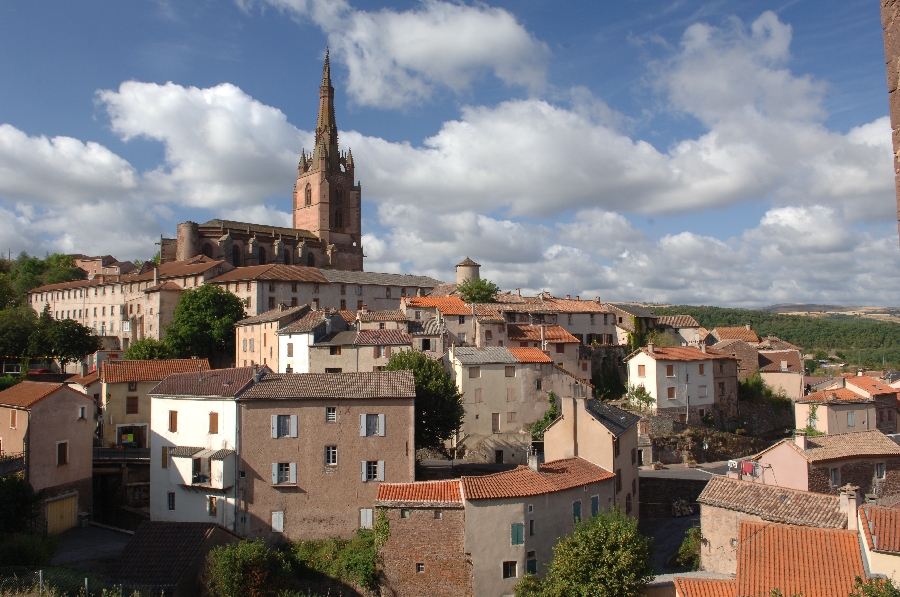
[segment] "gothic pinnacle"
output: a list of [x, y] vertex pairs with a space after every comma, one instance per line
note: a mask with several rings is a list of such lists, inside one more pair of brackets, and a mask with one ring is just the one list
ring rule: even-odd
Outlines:
[[330, 50], [326, 46], [326, 54], [323, 69], [323, 73], [322, 86], [330, 87], [332, 85], [330, 75], [330, 61], [329, 56]]

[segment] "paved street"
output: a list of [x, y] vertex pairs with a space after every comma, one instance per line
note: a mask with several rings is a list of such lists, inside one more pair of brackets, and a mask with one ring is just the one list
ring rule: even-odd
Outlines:
[[93, 572], [104, 572], [103, 567], [110, 561], [119, 556], [130, 539], [132, 535], [91, 525], [87, 527], [76, 527], [65, 532], [60, 535], [60, 545], [52, 562], [53, 565], [65, 565], [71, 567]]
[[650, 468], [641, 468], [639, 471], [639, 477], [656, 477], [707, 480], [712, 474], [723, 475], [727, 472], [727, 461], [700, 464], [697, 468], [690, 468], [682, 464], [666, 465], [666, 469], [654, 470]]

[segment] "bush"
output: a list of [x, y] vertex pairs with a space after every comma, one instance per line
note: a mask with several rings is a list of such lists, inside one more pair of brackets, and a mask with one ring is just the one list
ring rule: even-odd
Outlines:
[[252, 542], [244, 541], [214, 548], [207, 556], [206, 578], [210, 594], [214, 597], [276, 597], [282, 589], [286, 589], [290, 579], [290, 566], [280, 552], [267, 548], [260, 539]]
[[[22, 474], [18, 473], [0, 478], [0, 505], [2, 505], [3, 516], [0, 516], [0, 534], [7, 534], [22, 533], [29, 530], [32, 521], [36, 520], [40, 513], [40, 502], [42, 498], [42, 492], [35, 492], [32, 486], [27, 482]], [[0, 557], [0, 562], [4, 561]]]
[[321, 540], [298, 541], [292, 548], [294, 559], [303, 569], [328, 576], [373, 591], [378, 587], [376, 536], [375, 530], [359, 530], [353, 539], [332, 538]]
[[0, 391], [7, 389], [15, 385], [24, 379], [24, 376], [16, 376], [9, 375], [0, 377]]
[[527, 430], [531, 435], [533, 440], [538, 441], [543, 440], [544, 432], [549, 425], [553, 423], [561, 414], [557, 406], [555, 392], [548, 392], [548, 401], [550, 405], [548, 410], [541, 419], [528, 426]]
[[700, 549], [702, 536], [700, 528], [693, 527], [687, 530], [683, 541], [679, 549], [676, 560], [678, 564], [685, 566], [690, 566], [691, 570], [695, 571], [699, 570], [700, 562]]
[[57, 551], [59, 543], [58, 536], [33, 533], [17, 533], [10, 535], [0, 535], [0, 561], [5, 566], [45, 566], [50, 564]]

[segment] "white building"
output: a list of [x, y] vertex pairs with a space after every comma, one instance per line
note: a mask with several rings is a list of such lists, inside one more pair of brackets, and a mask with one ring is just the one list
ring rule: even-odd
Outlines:
[[151, 488], [150, 515], [152, 521], [216, 522], [232, 530], [236, 528], [236, 517], [240, 516], [235, 498], [239, 444], [237, 397], [253, 383], [254, 368], [246, 367], [171, 375], [151, 390], [152, 405], [151, 414]]
[[283, 327], [276, 332], [280, 357], [278, 365], [278, 373], [310, 373], [310, 346], [324, 337], [334, 332], [346, 330], [347, 325], [344, 319], [336, 313], [320, 310], [310, 312], [296, 321]]

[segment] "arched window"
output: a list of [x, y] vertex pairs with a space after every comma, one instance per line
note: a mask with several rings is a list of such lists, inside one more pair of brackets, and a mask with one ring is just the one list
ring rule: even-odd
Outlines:
[[341, 188], [337, 188], [336, 191], [335, 203], [339, 206], [343, 204], [343, 191]]
[[311, 267], [315, 267], [315, 260], [314, 256], [311, 252], [307, 254], [307, 265]]
[[259, 247], [258, 252], [258, 257], [259, 265], [265, 265], [266, 263], [266, 253], [264, 248], [263, 247]]
[[205, 243], [202, 248], [201, 253], [205, 256], [211, 258], [213, 253], [212, 247], [209, 243]]
[[305, 205], [307, 206], [311, 205], [312, 201], [311, 186], [308, 184], [305, 189]]
[[343, 220], [343, 214], [341, 210], [336, 210], [335, 215], [334, 224], [336, 228], [342, 228], [344, 227]]
[[235, 268], [240, 266], [240, 258], [241, 252], [239, 246], [234, 245], [232, 249], [232, 257], [231, 255], [232, 264]]

